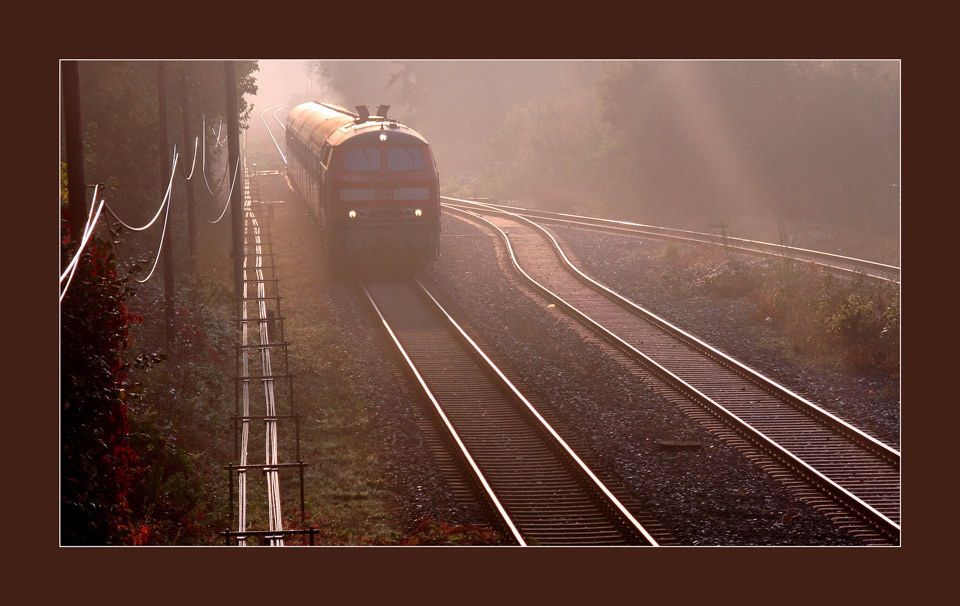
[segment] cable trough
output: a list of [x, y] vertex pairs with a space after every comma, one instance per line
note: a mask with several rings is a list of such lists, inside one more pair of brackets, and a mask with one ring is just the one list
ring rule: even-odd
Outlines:
[[444, 309], [421, 282], [407, 281], [360, 284], [412, 376], [422, 389], [441, 424], [447, 429], [450, 443], [461, 458], [463, 468], [476, 479], [478, 490], [501, 522], [501, 529], [519, 545], [657, 545], [657, 541], [607, 488]]
[[[244, 226], [242, 296], [238, 302], [239, 343], [237, 347], [236, 410], [233, 420], [237, 463], [224, 466], [229, 475], [231, 525], [236, 519], [236, 529], [222, 532], [227, 544], [247, 545], [254, 537], [266, 545], [281, 546], [289, 535], [308, 534], [310, 545], [314, 542], [315, 529], [286, 529], [282, 512], [280, 472], [294, 468], [299, 471], [300, 505], [300, 522], [305, 520], [303, 475], [306, 464], [301, 460], [299, 443], [300, 417], [296, 411], [293, 390], [293, 376], [285, 371], [289, 365], [278, 291], [278, 282], [272, 265], [264, 265], [264, 259], [272, 257], [269, 231], [258, 218], [260, 204], [257, 177], [249, 174], [244, 166]], [[287, 427], [293, 421], [294, 462], [280, 462], [280, 424]], [[250, 443], [255, 435], [263, 435], [264, 457], [254, 462]], [[288, 400], [290, 414], [278, 414], [278, 401]], [[253, 487], [251, 473], [262, 472], [263, 483]], [[254, 412], [255, 401], [262, 401], [262, 415]], [[261, 500], [253, 499], [250, 491], [263, 492]], [[264, 524], [267, 529], [255, 530], [254, 524]], [[273, 354], [279, 350], [283, 355], [279, 359]], [[234, 498], [238, 514], [234, 517]]]
[[518, 272], [549, 300], [629, 356], [686, 402], [695, 404], [699, 412], [684, 410], [714, 429], [723, 428], [732, 443], [764, 454], [758, 462], [834, 520], [870, 545], [900, 542], [900, 453], [895, 450], [626, 299], [582, 273], [569, 262], [556, 240], [543, 228], [528, 219], [500, 210], [477, 208], [471, 211], [445, 206], [449, 210], [493, 231], [505, 244]]

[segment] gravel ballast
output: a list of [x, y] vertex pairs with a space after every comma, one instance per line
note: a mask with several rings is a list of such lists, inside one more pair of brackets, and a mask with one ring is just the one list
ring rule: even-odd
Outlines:
[[[650, 311], [717, 348], [821, 407], [888, 444], [900, 448], [900, 422], [899, 381], [885, 376], [880, 372], [830, 371], [805, 365], [799, 360], [786, 357], [777, 345], [785, 339], [775, 329], [756, 319], [750, 303], [712, 298], [694, 285], [666, 282], [660, 277], [670, 276], [671, 271], [664, 252], [671, 244], [661, 241], [562, 227], [550, 227], [566, 253], [571, 253], [585, 273]], [[739, 255], [745, 263], [759, 262], [758, 256]]]
[[[604, 479], [621, 487], [639, 508], [662, 524], [680, 545], [858, 545], [858, 541], [840, 529], [734, 449], [690, 419], [617, 360], [609, 350], [541, 298], [523, 289], [511, 270], [504, 272], [503, 254], [490, 232], [444, 214], [440, 258], [422, 272], [425, 283], [482, 344], [489, 347], [492, 358], [518, 383], [564, 436], [588, 449], [588, 458], [602, 467]], [[410, 531], [423, 516], [454, 524], [486, 522], [475, 504], [457, 502], [428, 447], [422, 404], [362, 292], [348, 280], [335, 278], [323, 266], [306, 266], [300, 256], [322, 257], [314, 220], [295, 196], [276, 190], [275, 199], [286, 197], [288, 203], [278, 206], [274, 232], [278, 254], [291, 254], [306, 246], [282, 272], [285, 313], [304, 322], [326, 322], [329, 335], [323, 340], [290, 334], [302, 363], [291, 360], [299, 381], [330, 380], [342, 368], [354, 369], [340, 379], [353, 383], [374, 431], [362, 439], [376, 440], [383, 480], [389, 485], [399, 526]], [[748, 322], [746, 315], [710, 301], [671, 301], [671, 293], [651, 279], [644, 282], [643, 255], [621, 253], [617, 247], [637, 248], [637, 241], [575, 230], [557, 234], [583, 264], [585, 270], [614, 287], [619, 275], [633, 278], [620, 292], [761, 371], [788, 366], [785, 362], [753, 351], [752, 338], [737, 322]], [[846, 382], [823, 376], [808, 382], [812, 371], [800, 367], [772, 377], [803, 394], [838, 393], [842, 402], [856, 401], [858, 392]], [[606, 261], [612, 258], [630, 259], [619, 272]], [[664, 447], [663, 442], [695, 443], [687, 448]], [[899, 414], [889, 426], [899, 426]], [[659, 253], [650, 251], [651, 264]]]
[[[427, 276], [455, 318], [469, 323], [491, 346], [493, 360], [514, 372], [560, 423], [568, 433], [574, 427], [577, 439], [583, 441], [611, 478], [617, 478], [641, 508], [655, 516], [682, 545], [856, 545], [858, 540], [846, 534], [735, 450], [697, 424], [621, 365], [599, 344], [582, 336], [581, 331], [545, 300], [520, 290], [517, 280], [503, 271], [494, 239], [487, 232], [464, 221], [444, 215], [441, 259], [432, 264]], [[700, 445], [683, 449], [665, 448], [663, 442], [692, 442]]]

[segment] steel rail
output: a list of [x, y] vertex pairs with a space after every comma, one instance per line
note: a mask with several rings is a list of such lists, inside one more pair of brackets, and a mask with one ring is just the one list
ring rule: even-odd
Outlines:
[[367, 297], [384, 327], [425, 394], [430, 401], [450, 435], [455, 442], [462, 456], [474, 473], [484, 490], [486, 496], [494, 506], [515, 541], [521, 546], [528, 545], [523, 538], [482, 472], [436, 398], [385, 317], [371, 294], [362, 280], [358, 280], [359, 285]]
[[[826, 252], [730, 236], [724, 236], [674, 228], [661, 227], [626, 221], [536, 210], [497, 204], [440, 196], [454, 203], [466, 204], [470, 208], [482, 207], [577, 227], [584, 227], [628, 235], [662, 238], [692, 243], [717, 245], [740, 252], [765, 256], [779, 256], [821, 265], [833, 271], [853, 275], [861, 275], [877, 280], [895, 283], [900, 283], [900, 268], [893, 265]], [[860, 269], [851, 269], [834, 263], [846, 263]], [[867, 273], [863, 270], [875, 271], [879, 273]]]
[[[811, 481], [842, 504], [886, 535], [899, 539], [901, 527], [887, 516], [828, 477], [758, 430], [726, 408], [615, 334], [530, 276], [519, 263], [508, 235], [499, 227], [475, 212], [444, 205], [451, 210], [468, 215], [490, 226], [505, 243], [515, 269], [531, 284], [549, 299], [554, 301], [574, 317], [641, 363], [681, 392], [702, 405], [741, 434], [796, 472]], [[862, 434], [896, 454], [899, 461], [899, 453], [869, 436]], [[564, 263], [573, 267], [563, 255]], [[576, 274], [584, 275], [578, 269]], [[519, 216], [522, 221], [529, 221]]]
[[286, 127], [280, 120], [277, 115], [277, 113], [285, 106], [281, 105], [274, 113], [273, 116], [274, 118], [283, 130], [286, 131]]
[[656, 546], [657, 542], [648, 532], [612, 493], [529, 401], [503, 373], [476, 343], [440, 304], [418, 278], [416, 282], [450, 324], [470, 346], [479, 357], [484, 361], [487, 366], [541, 424], [566, 453], [611, 503], [650, 544]]
[[[278, 106], [272, 106], [267, 108], [261, 112], [261, 120], [266, 128], [274, 144], [281, 156], [285, 165], [288, 163], [285, 155], [281, 149], [268, 124], [263, 115], [268, 111], [276, 107], [278, 112], [284, 105], [276, 105]], [[274, 118], [279, 124], [279, 120], [276, 116], [276, 112], [274, 112]]]
[[774, 395], [791, 401], [795, 406], [823, 421], [841, 428], [852, 437], [888, 460], [899, 468], [900, 462], [900, 452], [856, 427], [802, 397], [776, 382], [685, 331], [588, 276], [570, 261], [557, 241], [545, 228], [527, 218], [511, 213], [507, 213], [539, 230], [551, 244], [566, 268], [574, 273], [591, 287], [642, 318], [681, 338], [690, 345], [706, 353], [719, 362], [733, 369], [742, 376], [761, 385]]

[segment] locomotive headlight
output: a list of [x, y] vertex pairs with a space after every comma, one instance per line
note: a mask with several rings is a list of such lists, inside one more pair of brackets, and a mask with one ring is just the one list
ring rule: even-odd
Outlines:
[[348, 218], [353, 219], [357, 217], [357, 212], [354, 210], [349, 210], [348, 214]]
[[415, 210], [414, 213], [416, 217], [421, 217], [422, 215], [422, 210], [418, 208], [418, 209]]
[[382, 132], [379, 136], [379, 140], [382, 142], [386, 142], [388, 137], [386, 133]]

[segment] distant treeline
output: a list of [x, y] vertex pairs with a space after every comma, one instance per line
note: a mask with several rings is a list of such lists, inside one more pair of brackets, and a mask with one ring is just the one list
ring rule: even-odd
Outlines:
[[597, 213], [629, 219], [704, 228], [742, 220], [822, 222], [895, 236], [899, 223], [899, 62], [889, 61], [760, 61], [436, 62], [355, 63], [321, 62], [314, 69], [345, 97], [396, 104], [394, 112], [424, 133], [434, 144], [445, 188], [449, 193], [511, 199], [549, 209]]

